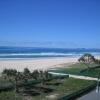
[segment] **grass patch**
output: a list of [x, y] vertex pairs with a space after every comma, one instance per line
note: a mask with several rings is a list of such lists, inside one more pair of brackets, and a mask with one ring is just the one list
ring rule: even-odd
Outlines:
[[79, 74], [81, 70], [83, 70], [87, 68], [84, 64], [82, 64], [76, 63], [78, 64], [74, 64], [70, 66], [68, 67], [70, 68], [66, 68], [66, 66], [62, 68], [59, 68], [55, 70], [50, 70], [53, 72], [61, 73], [72, 74]]
[[100, 68], [96, 68], [96, 69], [87, 70], [82, 73], [82, 75], [87, 76], [94, 77], [98, 78], [98, 74], [100, 77]]
[[[64, 68], [60, 68], [56, 70], [52, 70], [52, 72], [57, 72], [57, 73], [74, 74], [74, 75], [83, 75], [83, 76], [96, 77], [97, 79], [98, 75], [100, 75], [100, 68], [94, 68], [94, 69], [91, 69], [89, 70], [87, 69], [87, 66], [85, 64], [80, 64], [80, 63], [74, 64], [70, 66], [69, 68], [66, 68], [64, 67]], [[94, 66], [95, 64], [92, 65], [91, 66]], [[84, 71], [83, 70], [84, 70]], [[82, 71], [83, 71], [83, 72]]]
[[12, 92], [1, 92], [0, 95], [0, 100], [24, 100], [23, 97], [19, 96], [21, 95], [16, 94], [16, 97], [15, 94], [12, 90]]
[[[39, 96], [33, 97], [33, 99], [31, 100], [42, 100], [40, 99], [45, 100], [57, 100], [63, 96], [68, 95], [69, 95], [83, 89], [94, 84], [96, 82], [92, 81], [82, 80], [78, 79], [68, 78], [69, 79], [64, 79], [62, 82], [62, 84], [56, 86], [54, 85], [55, 86], [51, 85], [53, 86], [49, 85], [51, 86], [48, 85], [49, 88], [53, 88], [55, 90], [51, 93], [47, 94], [43, 93]], [[53, 80], [53, 84], [55, 82], [59, 82], [57, 80]], [[51, 80], [50, 83], [52, 82]]]
[[0, 77], [0, 92], [3, 91], [8, 91], [14, 89], [14, 87], [12, 83], [7, 80], [4, 79]]

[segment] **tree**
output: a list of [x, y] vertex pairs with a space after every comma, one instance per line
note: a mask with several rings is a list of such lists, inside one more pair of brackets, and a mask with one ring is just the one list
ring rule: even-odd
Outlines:
[[83, 55], [83, 56], [78, 59], [79, 62], [85, 64], [88, 68], [89, 70], [91, 68], [91, 64], [96, 62], [96, 60], [94, 56], [90, 54], [87, 53]]
[[100, 60], [98, 59], [95, 60], [96, 64], [98, 64], [100, 67]]
[[23, 74], [24, 81], [27, 82], [31, 75], [31, 73], [29, 69], [27, 68], [25, 68]]
[[17, 71], [18, 70], [12, 69], [5, 69], [2, 73], [2, 74], [6, 74], [7, 76], [12, 77], [16, 75]]
[[23, 74], [28, 75], [30, 74], [30, 70], [27, 68], [25, 68]]
[[40, 76], [38, 71], [36, 70], [34, 70], [31, 74], [32, 78], [36, 79], [37, 81], [39, 79], [39, 75]]

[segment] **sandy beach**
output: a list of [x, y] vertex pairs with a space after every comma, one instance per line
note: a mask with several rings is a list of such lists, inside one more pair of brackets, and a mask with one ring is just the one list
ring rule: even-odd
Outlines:
[[63, 64], [66, 64], [66, 67], [76, 62], [77, 62], [78, 57], [59, 57], [55, 58], [44, 58], [30, 59], [16, 59], [12, 60], [14, 59], [6, 60], [8, 59], [4, 60], [6, 59], [0, 60], [0, 72], [2, 72], [5, 68], [8, 69], [15, 69], [19, 71], [23, 71], [24, 68], [28, 68], [31, 70], [29, 71], [38, 70], [47, 70], [51, 68], [62, 67]]

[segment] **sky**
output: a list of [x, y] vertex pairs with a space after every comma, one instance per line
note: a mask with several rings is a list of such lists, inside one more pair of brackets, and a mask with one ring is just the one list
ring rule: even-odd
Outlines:
[[0, 46], [17, 46], [44, 47], [51, 47], [70, 48], [100, 48], [100, 0], [0, 0]]

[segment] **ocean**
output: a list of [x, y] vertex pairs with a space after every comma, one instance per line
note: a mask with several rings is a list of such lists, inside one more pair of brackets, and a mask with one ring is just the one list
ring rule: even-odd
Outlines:
[[32, 58], [47, 57], [69, 57], [80, 56], [84, 54], [85, 53], [90, 53], [94, 55], [100, 55], [100, 49], [96, 49], [92, 48], [94, 49], [79, 48], [73, 49], [75, 48], [46, 48], [32, 47], [0, 47], [0, 58]]

